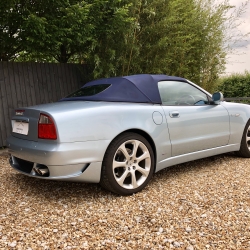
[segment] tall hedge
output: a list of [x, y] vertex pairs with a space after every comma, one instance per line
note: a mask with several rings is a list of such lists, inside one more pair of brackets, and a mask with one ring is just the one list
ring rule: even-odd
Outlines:
[[233, 74], [229, 76], [221, 78], [220, 80], [220, 84], [218, 86], [218, 90], [219, 90], [224, 93], [224, 97], [250, 97], [250, 72], [246, 71], [246, 72], [242, 74], [236, 73], [238, 74]]

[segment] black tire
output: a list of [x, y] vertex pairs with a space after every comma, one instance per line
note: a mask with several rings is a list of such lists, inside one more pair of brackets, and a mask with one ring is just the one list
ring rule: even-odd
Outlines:
[[[136, 193], [140, 191], [147, 185], [151, 178], [153, 174], [154, 170], [154, 154], [152, 148], [147, 140], [142, 136], [138, 134], [130, 132], [127, 132], [122, 134], [113, 140], [109, 146], [104, 156], [102, 167], [101, 178], [100, 185], [104, 188], [112, 192], [122, 195], [130, 195]], [[142, 158], [140, 161], [140, 156]]]
[[246, 125], [243, 133], [241, 143], [240, 150], [237, 152], [235, 153], [239, 156], [247, 158], [250, 158], [250, 139], [248, 141], [247, 138], [248, 137], [250, 138], [250, 120], [249, 120]]

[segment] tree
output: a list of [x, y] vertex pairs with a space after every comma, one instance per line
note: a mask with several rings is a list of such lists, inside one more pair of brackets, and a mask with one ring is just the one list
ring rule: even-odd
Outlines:
[[29, 14], [25, 21], [25, 42], [26, 46], [25, 51], [31, 54], [41, 54], [45, 56], [53, 58], [60, 63], [64, 63], [68, 62], [69, 58], [83, 48], [86, 43], [91, 40], [91, 33], [93, 29], [93, 25], [88, 21], [90, 5], [84, 1], [72, 0], [52, 0], [54, 1], [47, 0], [33, 1], [29, 7]]
[[27, 15], [25, 7], [27, 2], [24, 0], [17, 1], [13, 0], [2, 0], [0, 3], [0, 61], [6, 61], [13, 60], [19, 52], [23, 51], [24, 45], [22, 38], [23, 28], [23, 24], [25, 20], [25, 16]]
[[238, 74], [233, 74], [229, 76], [222, 77], [219, 79], [219, 83], [217, 87], [219, 90], [223, 92], [224, 97], [250, 97], [250, 72], [246, 71], [244, 72], [246, 73]]
[[212, 90], [219, 75], [223, 72], [226, 61], [226, 56], [230, 49], [229, 43], [243, 38], [244, 34], [233, 36], [228, 32], [237, 29], [237, 21], [242, 14], [245, 7], [244, 5], [234, 12], [230, 11], [234, 8], [229, 5], [229, 0], [216, 5], [214, 0], [113, 0], [2, 0], [0, 4], [0, 29], [3, 31], [0, 36], [1, 40], [0, 56], [1, 60], [33, 60], [42, 62], [55, 61], [62, 63], [73, 62], [93, 64], [95, 78], [140, 73], [164, 73], [170, 75], [182, 76], [191, 80], [208, 90]]
[[[229, 37], [226, 31], [237, 28], [233, 25], [242, 12], [243, 6], [237, 11], [237, 15], [227, 15], [232, 8], [227, 1], [220, 4], [214, 4], [214, 0], [177, 0], [173, 1], [161, 0], [133, 0], [129, 10], [130, 17], [134, 21], [118, 36], [113, 36], [107, 37], [107, 44], [99, 43], [96, 50], [92, 51], [90, 61], [94, 61], [96, 66], [95, 71], [96, 77], [133, 74], [136, 73], [162, 73], [180, 76], [190, 79], [208, 90], [212, 90], [217, 79], [223, 71], [226, 60], [226, 56], [229, 48], [227, 44], [235, 38]], [[113, 53], [108, 56], [106, 47], [109, 43], [109, 48]]]
[[105, 35], [116, 34], [118, 30], [122, 29], [127, 20], [127, 8], [126, 4], [118, 0], [110, 2], [106, 0], [84, 1], [75, 0], [53, 1], [47, 0], [46, 5], [43, 0], [40, 7], [36, 2], [34, 5], [27, 21], [27, 30], [33, 31], [27, 35], [27, 52], [41, 52], [45, 55], [53, 57], [59, 62], [64, 63], [78, 59], [84, 62], [89, 54], [89, 50], [102, 41]]
[[32, 59], [38, 61], [57, 61], [64, 64], [70, 60], [79, 60], [83, 61], [89, 56], [89, 50], [99, 43], [103, 36], [110, 34], [116, 34], [118, 29], [122, 29], [129, 20], [127, 18], [128, 7], [126, 1], [114, 0], [116, 1], [98, 0], [52, 0], [4, 0], [0, 4], [0, 11], [1, 16], [0, 27], [3, 32], [1, 40], [1, 48], [3, 52], [5, 60], [10, 60], [14, 59], [19, 61]]
[[93, 18], [94, 16], [95, 30], [94, 38], [92, 42], [89, 47], [89, 52], [85, 59], [88, 64], [94, 65], [94, 77], [115, 76], [119, 71], [119, 69], [124, 62], [123, 57], [123, 53], [126, 48], [127, 44], [125, 40], [126, 34], [130, 32], [130, 31], [134, 21], [134, 17], [130, 15], [129, 11], [132, 5], [131, 1], [123, 1], [117, 0], [115, 1], [105, 1], [102, 3], [101, 1], [97, 1], [93, 4], [91, 9]]

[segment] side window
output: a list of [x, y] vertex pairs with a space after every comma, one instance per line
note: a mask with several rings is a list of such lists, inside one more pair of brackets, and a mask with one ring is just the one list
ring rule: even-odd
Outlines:
[[160, 81], [159, 83], [158, 81], [158, 86], [162, 102], [162, 104], [167, 105], [175, 105], [173, 106], [179, 105], [183, 106], [188, 105], [205, 105], [209, 103], [209, 101], [207, 95], [200, 90], [188, 83], [179, 81]]

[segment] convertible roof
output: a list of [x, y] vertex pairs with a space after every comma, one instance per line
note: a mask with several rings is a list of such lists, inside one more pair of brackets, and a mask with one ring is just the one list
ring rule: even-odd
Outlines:
[[62, 99], [59, 101], [71, 101], [75, 100], [94, 101], [103, 101], [124, 102], [143, 103], [147, 103], [162, 104], [158, 88], [158, 82], [166, 80], [187, 81], [186, 79], [178, 77], [162, 75], [138, 74], [140, 75], [135, 75], [119, 77], [107, 78], [95, 80], [87, 83], [81, 89], [91, 86], [108, 84], [109, 86], [103, 91], [97, 94], [88, 96], [72, 97], [70, 96]]

